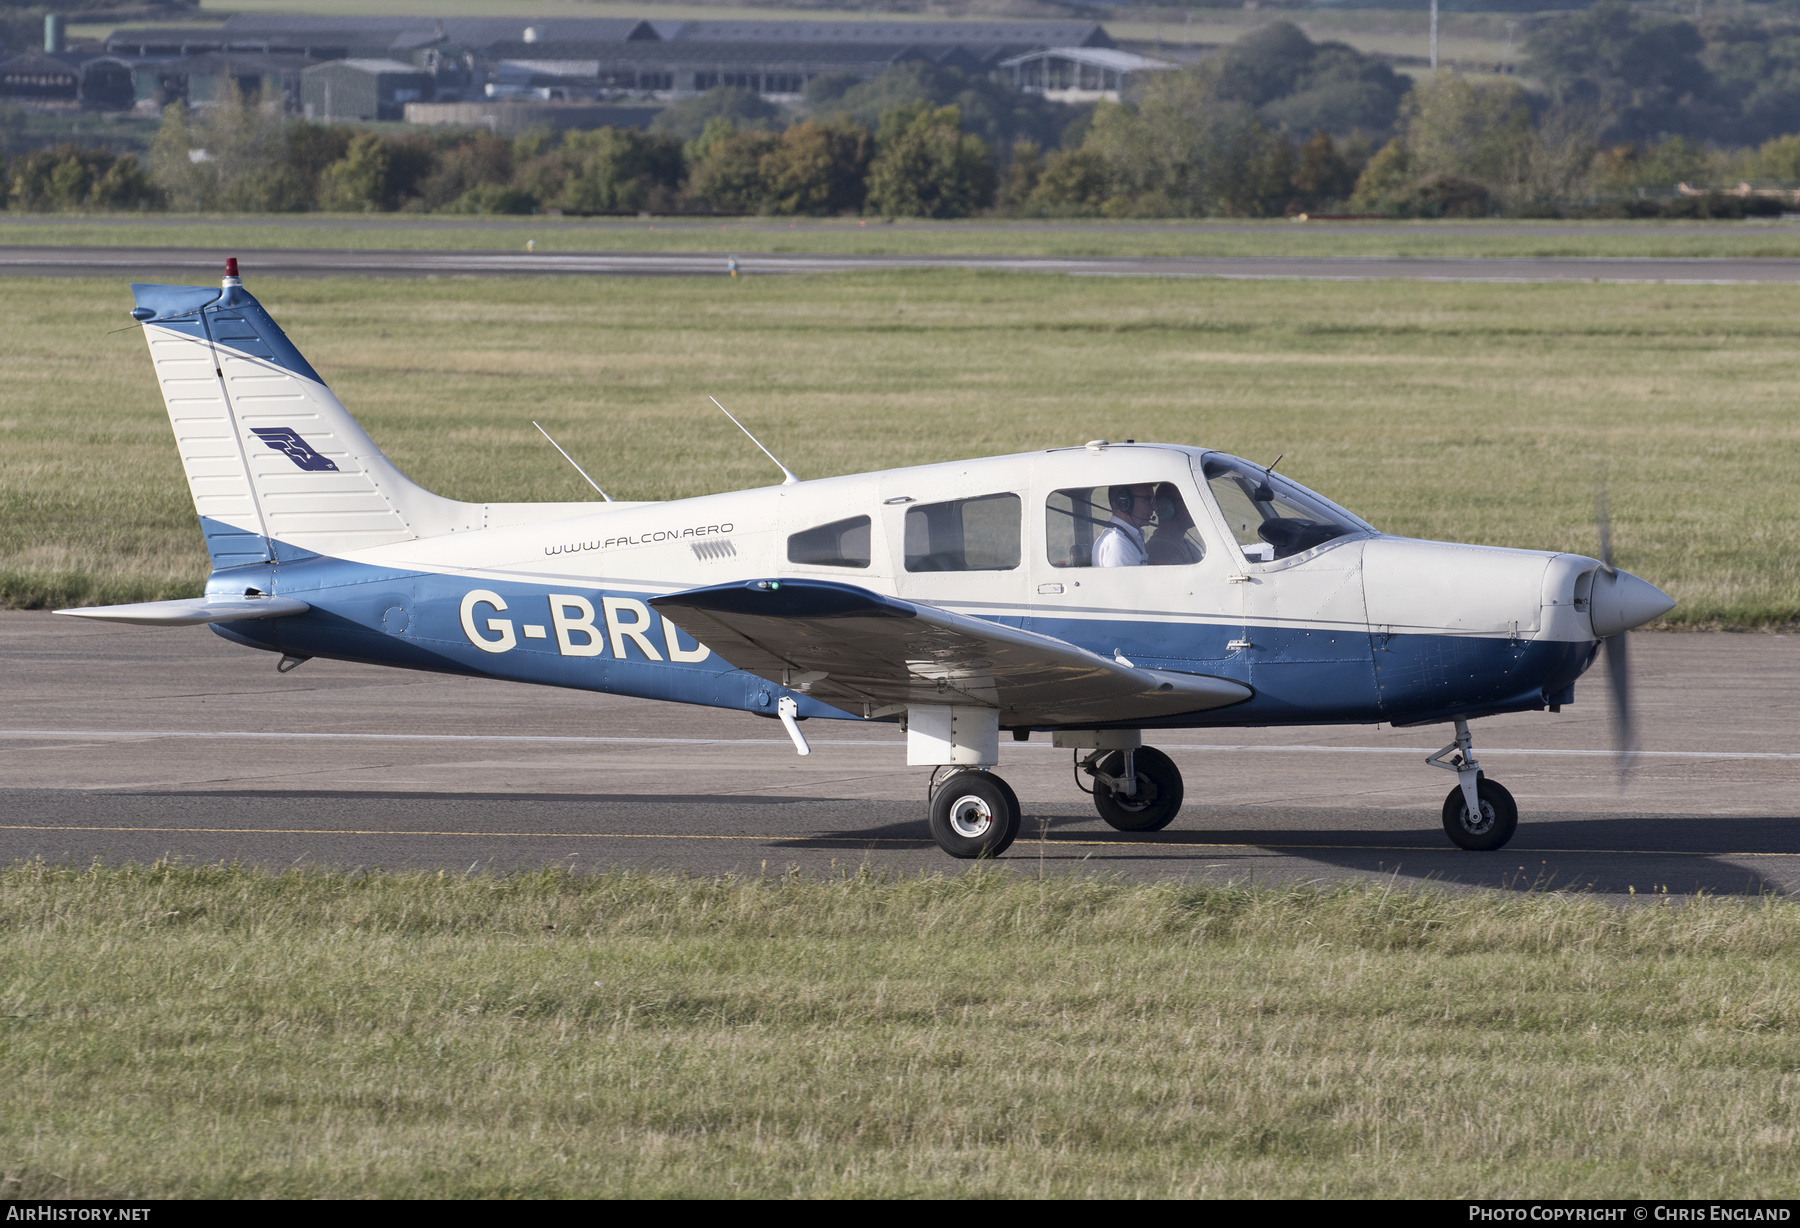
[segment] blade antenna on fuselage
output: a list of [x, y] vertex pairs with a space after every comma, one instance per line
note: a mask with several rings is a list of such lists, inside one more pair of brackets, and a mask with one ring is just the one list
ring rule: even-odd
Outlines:
[[572, 457], [561, 446], [539, 423], [533, 421], [533, 426], [537, 428], [552, 445], [602, 497], [607, 502], [613, 502], [611, 498]]
[[714, 397], [709, 395], [709, 399], [784, 473], [783, 485], [797, 484], [800, 480], [738, 420]]

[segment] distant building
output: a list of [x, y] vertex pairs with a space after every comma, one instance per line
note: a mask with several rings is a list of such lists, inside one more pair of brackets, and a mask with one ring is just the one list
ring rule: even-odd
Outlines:
[[495, 61], [490, 95], [541, 88], [586, 89], [595, 92], [633, 92], [660, 97], [679, 97], [723, 86], [744, 89], [777, 98], [801, 94], [808, 81], [826, 74], [844, 73], [867, 80], [898, 64], [914, 60], [981, 70], [980, 63], [957, 47], [870, 43], [813, 43], [661, 41], [624, 43], [599, 48], [582, 44], [498, 44], [489, 49]]
[[74, 104], [79, 101], [81, 81], [80, 70], [59, 58], [33, 51], [0, 62], [0, 98], [13, 102], [62, 103]]
[[301, 109], [306, 118], [323, 122], [339, 120], [402, 120], [406, 103], [430, 101], [434, 93], [432, 76], [411, 64], [385, 59], [347, 59], [321, 64], [301, 72]]
[[408, 103], [505, 101], [587, 103], [670, 100], [723, 86], [746, 89], [774, 99], [794, 98], [820, 75], [873, 79], [897, 65], [914, 62], [1010, 77], [1022, 87], [1072, 101], [1116, 96], [1128, 75], [1169, 65], [1118, 51], [1102, 26], [1088, 21], [713, 20], [657, 21], [635, 19], [305, 15], [253, 14], [235, 14], [217, 27], [147, 27], [118, 29], [106, 41], [108, 58], [121, 62], [132, 76], [134, 101], [144, 110], [178, 98], [205, 105], [229, 85], [245, 94], [279, 89], [290, 107], [316, 119], [399, 119]]
[[840, 19], [791, 21], [705, 20], [676, 23], [664, 36], [666, 41], [724, 43], [871, 43], [930, 46], [951, 45], [968, 48], [1011, 48], [1014, 53], [1040, 46], [1112, 48], [1115, 44], [1099, 24], [1091, 22], [1011, 22], [849, 21]]
[[[103, 43], [108, 54], [128, 59], [175, 58], [228, 50], [229, 42], [218, 26], [193, 27], [157, 26], [116, 29]], [[247, 47], [246, 50], [258, 51], [267, 49], [262, 47]]]
[[501, 41], [568, 41], [614, 42], [658, 39], [652, 23], [641, 19], [587, 18], [439, 17], [422, 16], [360, 17], [327, 15], [236, 14], [225, 21], [219, 31], [235, 42], [261, 41], [273, 46], [291, 46], [327, 36], [362, 48], [416, 46], [439, 39], [482, 47]]
[[130, 108], [133, 98], [132, 67], [115, 57], [92, 57], [84, 60], [74, 53], [50, 54], [33, 51], [0, 62], [0, 102], [54, 109], [78, 108], [115, 110]]
[[127, 28], [116, 31], [105, 41], [108, 52], [118, 55], [188, 55], [206, 52], [241, 52], [297, 56], [313, 60], [359, 58], [411, 59], [414, 51], [442, 44], [464, 45], [479, 53], [498, 42], [577, 40], [596, 44], [659, 38], [650, 22], [636, 19], [563, 19], [378, 17], [260, 14], [237, 14], [219, 26], [176, 28], [161, 27]]
[[[304, 71], [310, 62], [292, 57], [238, 52], [204, 54], [186, 59], [177, 67], [185, 77], [184, 97], [192, 106], [220, 102], [229, 90], [246, 99], [279, 98], [289, 110], [299, 110]], [[159, 64], [143, 74], [138, 84], [154, 88], [163, 87], [166, 75]]]
[[1073, 103], [1101, 101], [1119, 102], [1127, 79], [1138, 73], [1169, 70], [1179, 66], [1173, 63], [1111, 48], [1056, 47], [1036, 50], [1004, 60], [999, 67], [1010, 72], [1013, 82], [1021, 91], [1039, 94], [1050, 100]]
[[104, 55], [81, 63], [79, 97], [84, 107], [105, 110], [126, 110], [133, 106], [135, 98], [135, 82], [132, 66], [117, 58]]

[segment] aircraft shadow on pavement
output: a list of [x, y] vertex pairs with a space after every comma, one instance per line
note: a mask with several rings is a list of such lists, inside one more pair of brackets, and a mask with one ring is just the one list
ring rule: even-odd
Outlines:
[[119, 796], [198, 799], [223, 798], [271, 802], [292, 801], [332, 801], [374, 803], [393, 801], [451, 804], [467, 802], [521, 804], [535, 806], [581, 807], [585, 809], [651, 805], [708, 805], [719, 804], [761, 806], [793, 805], [797, 801], [822, 801], [830, 799], [797, 799], [786, 796], [691, 794], [611, 794], [436, 791], [307, 790], [234, 790], [159, 791], [152, 793], [92, 793], [88, 796]]
[[[1344, 871], [1397, 876], [1402, 879], [1525, 890], [1570, 890], [1609, 894], [1659, 892], [1731, 895], [1788, 894], [1800, 885], [1800, 824], [1793, 816], [1631, 815], [1542, 815], [1523, 820], [1508, 847], [1486, 854], [1452, 847], [1440, 824], [1417, 822], [1411, 814], [1382, 811], [1326, 816], [1304, 826], [1281, 822], [1292, 813], [1236, 807], [1178, 818], [1175, 827], [1154, 834], [1108, 833], [1103, 838], [1120, 846], [1151, 845], [1161, 859], [1187, 844], [1198, 857], [1219, 853], [1221, 844], [1325, 865]], [[1054, 843], [1058, 829], [1089, 825], [1079, 819], [1053, 816], [1048, 825]], [[1028, 814], [1025, 831], [1036, 819]]]
[[[1325, 816], [1304, 826], [1291, 823], [1291, 812], [1248, 808], [1215, 809], [1178, 818], [1175, 827], [1152, 833], [1115, 832], [1099, 825], [1090, 813], [1049, 813], [1045, 807], [1026, 805], [1019, 838], [1008, 858], [1030, 856], [1040, 832], [1059, 860], [1073, 853], [1092, 866], [1151, 861], [1174, 868], [1191, 861], [1215, 865], [1226, 848], [1257, 859], [1244, 873], [1288, 879], [1312, 877], [1303, 862], [1355, 873], [1519, 890], [1569, 890], [1607, 894], [1649, 893], [1741, 895], [1788, 894], [1800, 885], [1800, 823], [1790, 816], [1543, 816], [1523, 822], [1509, 847], [1492, 853], [1469, 852], [1452, 846], [1440, 825], [1388, 810]], [[858, 841], [930, 841], [922, 816], [780, 840], [786, 847], [838, 847]], [[1757, 857], [1792, 859], [1793, 874], [1772, 873]], [[1292, 872], [1267, 865], [1270, 858], [1292, 859]]]
[[[1795, 816], [1621, 815], [1542, 814], [1525, 819], [1507, 849], [1475, 854], [1452, 847], [1439, 825], [1412, 811], [1195, 806], [1160, 833], [1113, 832], [1085, 807], [1071, 804], [1027, 805], [1018, 842], [1001, 863], [1048, 857], [1093, 868], [1196, 870], [1265, 882], [1368, 876], [1525, 890], [1741, 895], [1788, 894], [1800, 887], [1800, 820]], [[294, 823], [375, 835], [454, 830], [504, 837], [532, 834], [666, 833], [676, 838], [705, 836], [726, 829], [775, 849], [843, 853], [861, 848], [870, 857], [932, 849], [922, 799], [887, 800], [780, 795], [508, 793], [224, 790], [114, 793], [59, 790], [0, 790], [14, 823], [120, 823], [152, 829], [176, 819], [194, 831], [219, 826], [252, 838], [256, 827], [291, 836]], [[332, 849], [321, 846], [314, 856], [330, 862]]]

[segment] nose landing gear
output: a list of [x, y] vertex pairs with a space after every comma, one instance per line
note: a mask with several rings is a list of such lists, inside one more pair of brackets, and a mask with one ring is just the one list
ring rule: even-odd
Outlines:
[[1463, 849], [1474, 851], [1494, 851], [1506, 846], [1516, 831], [1518, 816], [1517, 806], [1509, 791], [1486, 777], [1474, 755], [1467, 719], [1455, 720], [1455, 740], [1427, 759], [1427, 764], [1457, 773], [1459, 782], [1446, 798], [1443, 809], [1443, 825], [1451, 841]]
[[1473, 851], [1494, 851], [1508, 843], [1516, 829], [1518, 812], [1514, 799], [1502, 785], [1482, 778], [1477, 784], [1479, 816], [1473, 817], [1461, 787], [1452, 790], [1445, 800], [1443, 811], [1443, 824], [1451, 840], [1462, 848]]

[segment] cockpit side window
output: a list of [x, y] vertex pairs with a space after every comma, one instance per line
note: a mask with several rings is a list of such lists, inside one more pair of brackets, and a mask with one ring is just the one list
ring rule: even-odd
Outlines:
[[1272, 561], [1302, 553], [1333, 539], [1357, 532], [1373, 532], [1372, 527], [1296, 483], [1251, 464], [1218, 454], [1207, 454], [1202, 473], [1244, 557], [1252, 561]]
[[1017, 494], [1003, 493], [908, 507], [904, 521], [904, 566], [908, 572], [966, 571], [1003, 571], [1018, 568], [1021, 558], [1022, 501]]
[[837, 567], [868, 568], [871, 561], [871, 519], [867, 514], [833, 522], [793, 534], [787, 540], [787, 560], [793, 563]]
[[1046, 501], [1046, 539], [1048, 560], [1053, 567], [1167, 566], [1195, 564], [1204, 559], [1205, 545], [1177, 485], [1168, 482], [1056, 490]]

